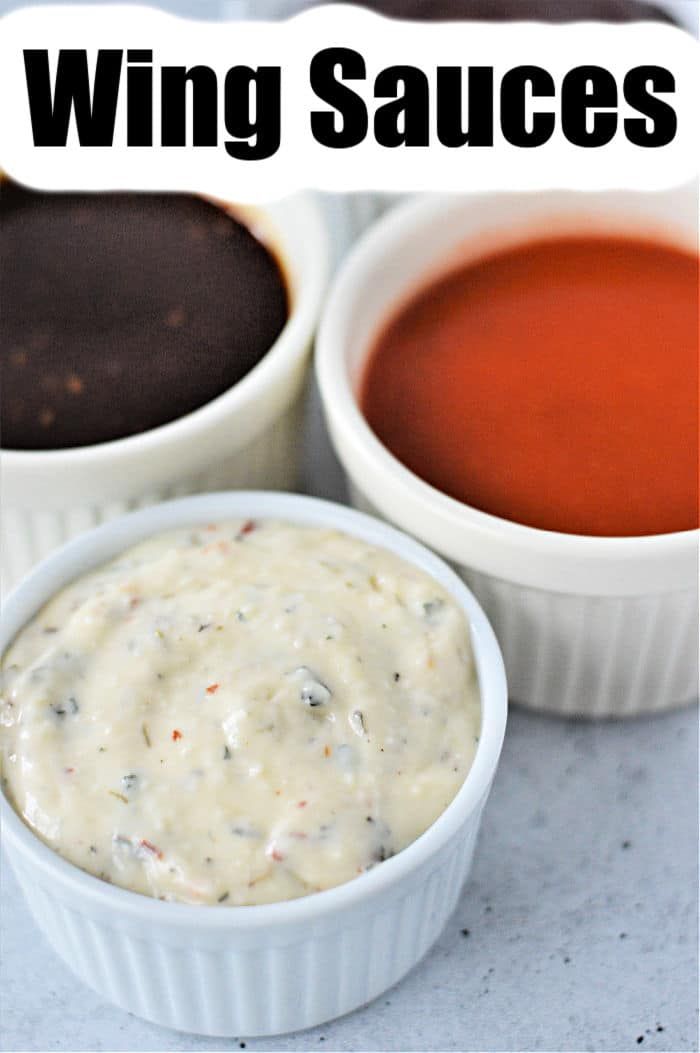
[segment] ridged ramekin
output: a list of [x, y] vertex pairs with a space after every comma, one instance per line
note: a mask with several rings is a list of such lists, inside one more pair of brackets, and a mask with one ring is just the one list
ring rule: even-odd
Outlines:
[[0, 519], [1, 579], [4, 594], [13, 587], [36, 561], [74, 535], [126, 512], [184, 494], [230, 488], [294, 488], [300, 464], [301, 411], [310, 350], [327, 282], [329, 263], [329, 239], [322, 211], [312, 195], [299, 194], [263, 207], [230, 206], [277, 252], [288, 283], [291, 305], [288, 321], [268, 353], [241, 381], [209, 403], [163, 426], [122, 439], [84, 447], [44, 451], [1, 450], [0, 494], [3, 515]]
[[506, 683], [499, 647], [486, 618], [464, 583], [434, 554], [383, 523], [341, 506], [297, 495], [241, 492], [191, 497], [146, 509], [106, 524], [70, 542], [35, 569], [5, 603], [0, 624], [0, 651], [55, 592], [77, 576], [157, 531], [229, 517], [276, 517], [295, 522], [328, 525], [388, 549], [430, 574], [451, 593], [467, 615], [479, 683], [482, 713], [480, 737], [473, 765], [459, 793], [432, 826], [407, 849], [346, 884], [293, 901], [250, 907], [195, 906], [164, 902], [109, 885], [62, 859], [29, 830], [2, 795], [0, 802], [4, 845], [34, 918], [57, 953], [84, 982], [126, 1010], [168, 1027], [209, 1035], [266, 1035], [310, 1027], [353, 1010], [379, 995], [412, 968], [435, 941], [456, 903], [469, 870], [482, 811], [496, 770], [506, 723]]
[[697, 189], [691, 186], [660, 193], [537, 193], [415, 197], [384, 217], [356, 246], [338, 276], [325, 306], [317, 340], [317, 374], [332, 441], [348, 476], [354, 503], [389, 519], [451, 560], [487, 611], [503, 650], [512, 701], [549, 713], [588, 717], [619, 717], [665, 710], [692, 701], [698, 691], [698, 531], [653, 536], [614, 538], [576, 536], [530, 528], [476, 510], [441, 493], [404, 467], [375, 436], [358, 408], [357, 393], [367, 355], [379, 326], [402, 299], [446, 267], [531, 238], [574, 232], [647, 235], [697, 251]]

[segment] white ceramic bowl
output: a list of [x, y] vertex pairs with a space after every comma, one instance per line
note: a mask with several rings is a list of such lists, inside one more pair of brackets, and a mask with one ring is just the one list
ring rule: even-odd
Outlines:
[[300, 194], [260, 208], [233, 207], [235, 211], [277, 251], [289, 284], [291, 304], [289, 319], [271, 349], [244, 378], [223, 394], [187, 415], [144, 433], [91, 446], [49, 451], [2, 451], [0, 482], [2, 516], [0, 521], [1, 577], [3, 593], [12, 588], [37, 560], [71, 537], [117, 515], [163, 500], [195, 492], [241, 487], [294, 488], [299, 467], [302, 401], [309, 354], [327, 282], [329, 254], [328, 236], [322, 212], [312, 195]]
[[156, 531], [228, 517], [275, 517], [302, 523], [329, 525], [388, 549], [430, 574], [451, 593], [467, 614], [480, 689], [482, 712], [480, 739], [472, 768], [453, 802], [424, 834], [399, 854], [346, 884], [296, 900], [269, 905], [225, 908], [161, 902], [102, 882], [59, 857], [29, 830], [2, 795], [0, 802], [5, 847], [36, 922], [61, 958], [90, 986], [126, 1010], [166, 1026], [209, 1035], [265, 1035], [306, 1028], [348, 1012], [376, 997], [410, 970], [435, 941], [456, 903], [469, 869], [482, 811], [496, 770], [506, 723], [506, 682], [498, 645], [483, 612], [461, 580], [433, 554], [387, 525], [349, 509], [315, 499], [285, 494], [238, 492], [191, 497], [146, 509], [119, 519], [75, 539], [36, 568], [6, 602], [0, 623], [0, 651], [55, 592], [78, 576]]
[[368, 351], [381, 322], [405, 296], [451, 263], [478, 258], [480, 254], [537, 236], [576, 232], [647, 234], [697, 251], [697, 199], [694, 187], [659, 193], [610, 192], [581, 194], [560, 192], [416, 197], [385, 216], [357, 245], [340, 272], [326, 304], [317, 340], [317, 373], [332, 441], [349, 478], [354, 503], [388, 518], [452, 560], [488, 613], [503, 650], [512, 700], [548, 712], [568, 715], [617, 717], [659, 711], [686, 703], [697, 696], [698, 531], [634, 538], [594, 538], [533, 529], [478, 511], [439, 492], [401, 465], [372, 432], [358, 408], [356, 394]]

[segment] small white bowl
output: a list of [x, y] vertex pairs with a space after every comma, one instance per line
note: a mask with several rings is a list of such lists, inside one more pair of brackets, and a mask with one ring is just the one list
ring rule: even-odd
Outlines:
[[451, 264], [536, 237], [576, 232], [649, 235], [697, 252], [697, 196], [692, 186], [661, 193], [533, 193], [419, 197], [385, 215], [357, 245], [336, 279], [324, 311], [317, 340], [317, 374], [332, 441], [349, 478], [353, 502], [386, 517], [454, 562], [488, 613], [504, 653], [512, 700], [539, 710], [566, 715], [620, 717], [669, 709], [697, 698], [698, 531], [643, 537], [587, 537], [534, 529], [481, 512], [441, 493], [404, 467], [375, 436], [358, 408], [357, 393], [366, 358], [380, 325], [401, 300]]
[[413, 967], [435, 941], [454, 908], [469, 870], [481, 816], [497, 766], [506, 724], [506, 686], [502, 658], [487, 619], [462, 581], [436, 556], [389, 526], [352, 510], [320, 500], [288, 494], [238, 492], [191, 497], [146, 509], [113, 521], [70, 542], [36, 568], [5, 603], [0, 624], [0, 655], [23, 625], [65, 584], [157, 531], [230, 517], [280, 518], [289, 521], [330, 526], [387, 549], [427, 572], [453, 595], [467, 616], [480, 690], [482, 713], [480, 738], [472, 768], [455, 798], [427, 832], [396, 856], [345, 884], [293, 901], [246, 907], [195, 906], [164, 902], [109, 885], [65, 861], [35, 836], [1, 795], [0, 806], [5, 848], [36, 922], [60, 957], [89, 985], [120, 1007], [162, 1025], [207, 1035], [267, 1035], [310, 1027], [348, 1012], [378, 996]]
[[327, 283], [329, 263], [329, 238], [321, 209], [312, 195], [299, 194], [261, 208], [228, 206], [268, 243], [280, 258], [290, 292], [290, 315], [276, 341], [258, 364], [233, 387], [189, 414], [144, 433], [90, 446], [46, 451], [2, 450], [0, 543], [2, 592], [7, 592], [42, 557], [69, 538], [115, 516], [162, 500], [191, 493], [238, 487], [293, 488], [299, 467], [302, 400], [310, 350]]

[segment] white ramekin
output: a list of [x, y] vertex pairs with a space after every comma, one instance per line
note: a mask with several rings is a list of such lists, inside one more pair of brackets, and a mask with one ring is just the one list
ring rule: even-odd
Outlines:
[[300, 194], [260, 208], [233, 207], [274, 248], [281, 261], [290, 288], [290, 317], [269, 352], [240, 382], [206, 405], [166, 425], [123, 439], [84, 447], [47, 451], [3, 450], [0, 455], [0, 532], [2, 592], [10, 590], [36, 561], [71, 537], [117, 515], [170, 498], [196, 492], [232, 488], [293, 488], [299, 468], [302, 400], [310, 350], [327, 282], [329, 259], [329, 240], [323, 213], [312, 195]]
[[347, 473], [354, 503], [388, 518], [451, 560], [486, 609], [503, 650], [512, 701], [555, 714], [616, 717], [661, 711], [690, 701], [697, 696], [698, 531], [634, 538], [595, 538], [533, 529], [480, 512], [439, 492], [401, 465], [372, 432], [358, 408], [356, 393], [372, 338], [387, 315], [412, 290], [449, 265], [532, 237], [575, 232], [647, 234], [697, 251], [697, 189], [691, 186], [660, 193], [534, 193], [415, 197], [381, 219], [350, 254], [328, 298], [317, 337], [317, 372], [325, 411], [334, 446]]
[[33, 571], [6, 602], [0, 623], [0, 655], [19, 629], [61, 586], [156, 531], [228, 517], [275, 517], [296, 522], [329, 525], [394, 552], [429, 573], [451, 593], [466, 613], [479, 680], [482, 710], [480, 738], [473, 766], [457, 796], [433, 825], [407, 849], [345, 885], [289, 902], [249, 907], [205, 907], [162, 902], [106, 884], [63, 860], [29, 830], [2, 795], [0, 802], [5, 847], [36, 922], [60, 957], [90, 986], [126, 1010], [169, 1027], [209, 1035], [265, 1035], [306, 1028], [344, 1014], [379, 995], [412, 968], [434, 942], [454, 908], [470, 866], [481, 815], [496, 770], [506, 723], [506, 682], [498, 644], [484, 614], [462, 581], [434, 554], [383, 523], [346, 508], [315, 499], [287, 494], [236, 492], [191, 497], [142, 510], [102, 526], [68, 543]]

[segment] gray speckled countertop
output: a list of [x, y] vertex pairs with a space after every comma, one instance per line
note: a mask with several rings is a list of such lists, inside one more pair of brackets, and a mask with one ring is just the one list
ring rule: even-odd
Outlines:
[[[366, 1008], [315, 1030], [273, 1039], [209, 1039], [166, 1031], [112, 1007], [75, 980], [35, 929], [9, 868], [2, 867], [1, 968], [2, 1050], [172, 1050], [258, 1050], [634, 1051], [691, 1051], [697, 1049], [697, 739], [697, 710], [690, 709], [663, 717], [627, 723], [591, 724], [560, 721], [512, 710], [502, 760], [486, 810], [472, 875], [455, 914], [435, 947], [403, 982]], [[342, 478], [324, 437], [315, 398], [308, 433], [305, 488], [326, 497], [343, 498]]]

